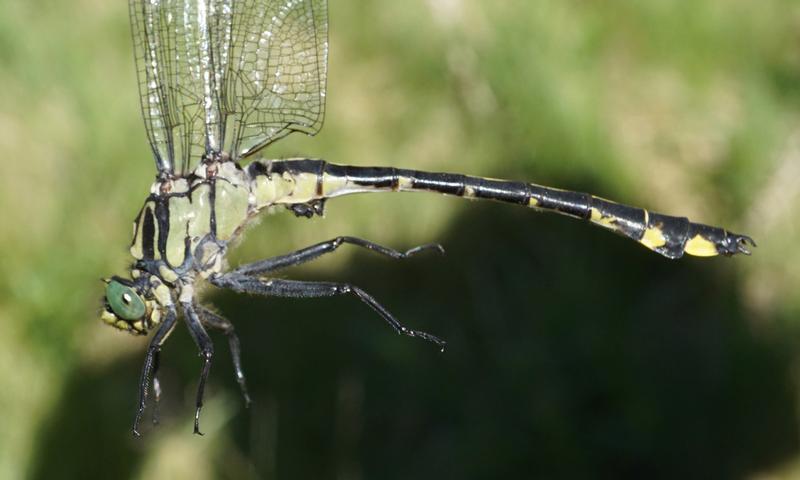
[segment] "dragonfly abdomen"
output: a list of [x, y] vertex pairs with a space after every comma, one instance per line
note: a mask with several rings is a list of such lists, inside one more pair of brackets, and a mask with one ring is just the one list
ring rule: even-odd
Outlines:
[[644, 209], [616, 203], [585, 193], [557, 189], [524, 182], [502, 180], [448, 173], [429, 172], [389, 167], [365, 167], [331, 164], [322, 160], [298, 159], [252, 163], [248, 169], [259, 208], [267, 205], [305, 203], [355, 193], [383, 191], [424, 191], [475, 199], [486, 199], [526, 206], [537, 210], [550, 211], [585, 220], [632, 239], [668, 258], [679, 258], [685, 254], [700, 256], [731, 255], [739, 253], [749, 254], [748, 247], [753, 242], [749, 237], [732, 233], [724, 229], [692, 222], [684, 217], [676, 217], [650, 212]]

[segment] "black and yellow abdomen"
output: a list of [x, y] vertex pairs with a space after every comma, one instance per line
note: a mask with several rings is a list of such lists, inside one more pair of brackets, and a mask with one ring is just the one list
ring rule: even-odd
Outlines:
[[530, 183], [477, 177], [459, 174], [428, 172], [387, 167], [360, 167], [331, 164], [321, 160], [301, 159], [252, 163], [247, 171], [252, 179], [257, 208], [275, 204], [290, 204], [305, 203], [354, 193], [388, 191], [426, 191], [474, 199], [486, 199], [525, 206], [538, 210], [554, 212], [588, 221], [627, 237], [668, 258], [679, 258], [685, 254], [703, 257], [719, 255], [749, 254], [748, 248], [755, 245], [750, 237], [733, 233], [721, 228], [692, 222], [686, 218], [653, 213], [641, 208], [620, 204], [584, 193], [546, 187]]

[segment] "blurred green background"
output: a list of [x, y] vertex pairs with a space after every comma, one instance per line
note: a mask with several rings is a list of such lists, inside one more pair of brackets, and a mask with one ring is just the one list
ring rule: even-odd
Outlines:
[[325, 219], [304, 220], [285, 213], [265, 218], [233, 253], [231, 263], [259, 259], [342, 234], [360, 236], [401, 249], [436, 240], [449, 252], [397, 263], [350, 248], [289, 274], [294, 278], [346, 280], [365, 287], [409, 326], [438, 334], [450, 342], [444, 355], [425, 342], [396, 336], [364, 305], [350, 298], [298, 301], [249, 298], [208, 291], [206, 298], [237, 324], [254, 405], [243, 409], [224, 338], [216, 336], [217, 351], [202, 421], [205, 437], [191, 435], [194, 393], [200, 362], [184, 328], [170, 338], [163, 355], [162, 424], [134, 440], [130, 430], [145, 342], [99, 323], [100, 277], [126, 272], [132, 221], [155, 174], [140, 118], [125, 1], [0, 0], [0, 364], [0, 478], [261, 478], [304, 479], [509, 478], [800, 478], [800, 247], [800, 4], [794, 0], [510, 1], [474, 0], [332, 1], [327, 123], [320, 136], [287, 138], [264, 153], [269, 156], [308, 155], [339, 163], [388, 165], [512, 178], [579, 190], [751, 234], [760, 245], [752, 257], [665, 260], [627, 240], [575, 221], [508, 206], [421, 195], [356, 196], [329, 202]]

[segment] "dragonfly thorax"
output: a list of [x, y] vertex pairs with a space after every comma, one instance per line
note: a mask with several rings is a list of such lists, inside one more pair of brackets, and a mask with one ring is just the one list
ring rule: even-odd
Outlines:
[[245, 172], [235, 163], [220, 155], [219, 159], [204, 160], [194, 171], [186, 176], [166, 179], [158, 179], [152, 186], [150, 192], [136, 219], [134, 226], [134, 236], [130, 251], [136, 262], [144, 266], [147, 271], [159, 275], [167, 282], [172, 283], [181, 277], [198, 275], [206, 277], [220, 271], [228, 243], [243, 229], [250, 215], [250, 182]]
[[134, 223], [134, 235], [130, 249], [134, 262], [130, 280], [114, 277], [106, 281], [107, 285], [102, 319], [106, 323], [135, 334], [144, 334], [160, 323], [166, 309], [173, 305], [172, 292], [181, 290], [183, 286], [193, 284], [196, 278], [206, 278], [221, 271], [228, 244], [243, 227], [249, 216], [250, 186], [247, 174], [225, 154], [203, 160], [191, 174], [179, 177], [157, 179], [151, 187], [150, 192]]

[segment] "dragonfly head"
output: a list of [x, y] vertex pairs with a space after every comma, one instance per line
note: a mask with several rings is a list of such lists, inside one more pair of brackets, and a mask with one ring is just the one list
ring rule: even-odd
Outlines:
[[101, 317], [104, 323], [137, 335], [144, 335], [161, 321], [163, 311], [163, 307], [156, 297], [154, 290], [145, 276], [137, 276], [133, 281], [115, 276], [109, 279], [104, 279], [106, 286]]

